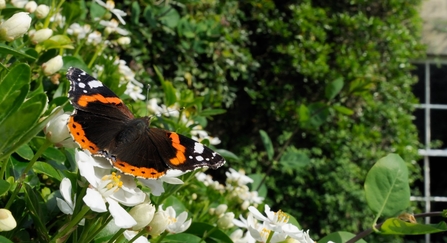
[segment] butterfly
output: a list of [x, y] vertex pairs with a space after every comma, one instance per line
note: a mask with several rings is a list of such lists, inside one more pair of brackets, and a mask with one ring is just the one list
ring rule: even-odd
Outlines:
[[107, 158], [115, 168], [125, 174], [146, 179], [156, 179], [165, 175], [167, 171], [172, 169], [184, 171], [188, 171], [203, 167], [217, 169], [225, 163], [225, 159], [220, 155], [197, 141], [177, 133], [157, 128], [150, 127], [150, 117], [135, 118], [133, 114], [118, 96], [101, 82], [79, 68], [70, 67], [67, 73], [67, 77], [70, 82], [70, 88], [68, 94], [70, 101], [74, 108], [74, 112], [70, 117], [67, 125], [70, 133], [82, 149], [90, 151], [94, 155]]

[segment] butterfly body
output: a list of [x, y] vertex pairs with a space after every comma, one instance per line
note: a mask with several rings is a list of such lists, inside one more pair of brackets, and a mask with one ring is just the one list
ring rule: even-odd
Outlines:
[[166, 174], [168, 170], [173, 169], [188, 171], [203, 167], [209, 167], [215, 170], [225, 163], [223, 157], [202, 144], [180, 134], [158, 128], [150, 127], [150, 117], [136, 118], [118, 96], [100, 82], [82, 70], [75, 68], [70, 68], [66, 74], [70, 82], [69, 99], [75, 109], [67, 124], [71, 135], [81, 148], [90, 151], [93, 155], [106, 157], [115, 168], [126, 174], [147, 179], [156, 179]]

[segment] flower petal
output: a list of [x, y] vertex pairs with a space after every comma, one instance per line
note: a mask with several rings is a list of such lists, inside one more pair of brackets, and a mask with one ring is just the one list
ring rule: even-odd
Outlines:
[[107, 210], [106, 205], [102, 196], [99, 192], [93, 189], [89, 188], [87, 188], [86, 194], [83, 199], [87, 206], [91, 208], [92, 211], [101, 213], [102, 212], [106, 212]]
[[63, 198], [68, 205], [69, 205], [72, 209], [74, 204], [73, 204], [71, 196], [72, 186], [71, 181], [67, 178], [63, 178], [60, 185], [60, 192], [63, 197]]
[[110, 199], [106, 199], [109, 204], [109, 210], [111, 214], [114, 219], [115, 224], [119, 227], [125, 229], [130, 228], [133, 226], [137, 224], [137, 223], [133, 217], [123, 208], [119, 205], [119, 203], [114, 200]]
[[56, 198], [57, 205], [60, 210], [65, 214], [72, 215], [73, 213], [73, 208], [71, 208], [69, 204], [65, 201], [59, 198]]

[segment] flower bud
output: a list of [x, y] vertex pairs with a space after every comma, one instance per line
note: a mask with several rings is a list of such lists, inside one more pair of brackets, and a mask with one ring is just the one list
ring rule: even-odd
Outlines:
[[225, 204], [221, 204], [217, 206], [214, 213], [219, 217], [225, 213], [228, 208], [229, 207]]
[[235, 216], [233, 212], [226, 212], [217, 222], [217, 226], [221, 229], [226, 229], [230, 228], [234, 226], [233, 221]]
[[122, 46], [125, 46], [130, 44], [131, 42], [131, 41], [130, 37], [121, 37], [117, 39], [117, 43]]
[[0, 0], [0, 10], [3, 9], [7, 8], [6, 7], [6, 1], [4, 0]]
[[25, 8], [26, 11], [30, 13], [33, 13], [37, 8], [37, 3], [35, 1], [31, 1], [27, 3], [26, 3], [24, 8]]
[[47, 29], [41, 29], [37, 31], [33, 32], [29, 34], [31, 38], [31, 40], [33, 44], [37, 44], [42, 42], [48, 39], [52, 36], [53, 32], [51, 29], [45, 28]]
[[45, 75], [49, 76], [55, 73], [61, 69], [63, 65], [63, 61], [62, 56], [58, 55], [49, 60], [43, 64], [42, 63], [42, 68]]
[[160, 211], [161, 207], [159, 207], [159, 209], [155, 214], [152, 221], [149, 223], [150, 229], [149, 234], [154, 237], [158, 236], [159, 235], [166, 230], [167, 227], [169, 223], [169, 219], [168, 215], [165, 211], [161, 210]]
[[137, 231], [145, 227], [153, 220], [156, 208], [151, 204], [149, 203], [143, 203], [138, 205], [137, 205], [130, 210], [129, 214], [134, 218], [137, 223], [136, 225], [132, 227], [132, 230]]
[[49, 120], [44, 129], [45, 134], [47, 139], [54, 144], [58, 146], [73, 148], [77, 147], [70, 135], [68, 129], [67, 124], [70, 116], [69, 113], [64, 113], [63, 110], [59, 110], [57, 114], [56, 114]]
[[35, 12], [35, 16], [39, 19], [43, 19], [43, 18], [47, 17], [48, 14], [50, 10], [49, 6], [42, 4], [38, 6]]
[[0, 231], [9, 231], [13, 229], [17, 226], [17, 224], [11, 212], [7, 209], [0, 209]]
[[24, 12], [20, 12], [15, 14], [10, 18], [4, 22], [0, 25], [0, 39], [8, 41], [12, 41], [26, 33], [30, 27], [31, 22], [32, 18], [27, 15], [29, 14]]

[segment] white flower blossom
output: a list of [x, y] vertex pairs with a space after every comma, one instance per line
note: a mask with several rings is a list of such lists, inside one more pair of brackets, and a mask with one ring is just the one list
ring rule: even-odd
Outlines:
[[115, 8], [115, 4], [113, 0], [107, 0], [107, 1], [105, 4], [103, 1], [99, 0], [95, 0], [95, 2], [96, 2], [100, 5], [108, 10], [117, 17], [120, 22], [124, 25], [126, 24], [126, 23], [122, 17], [127, 15], [124, 11]]

